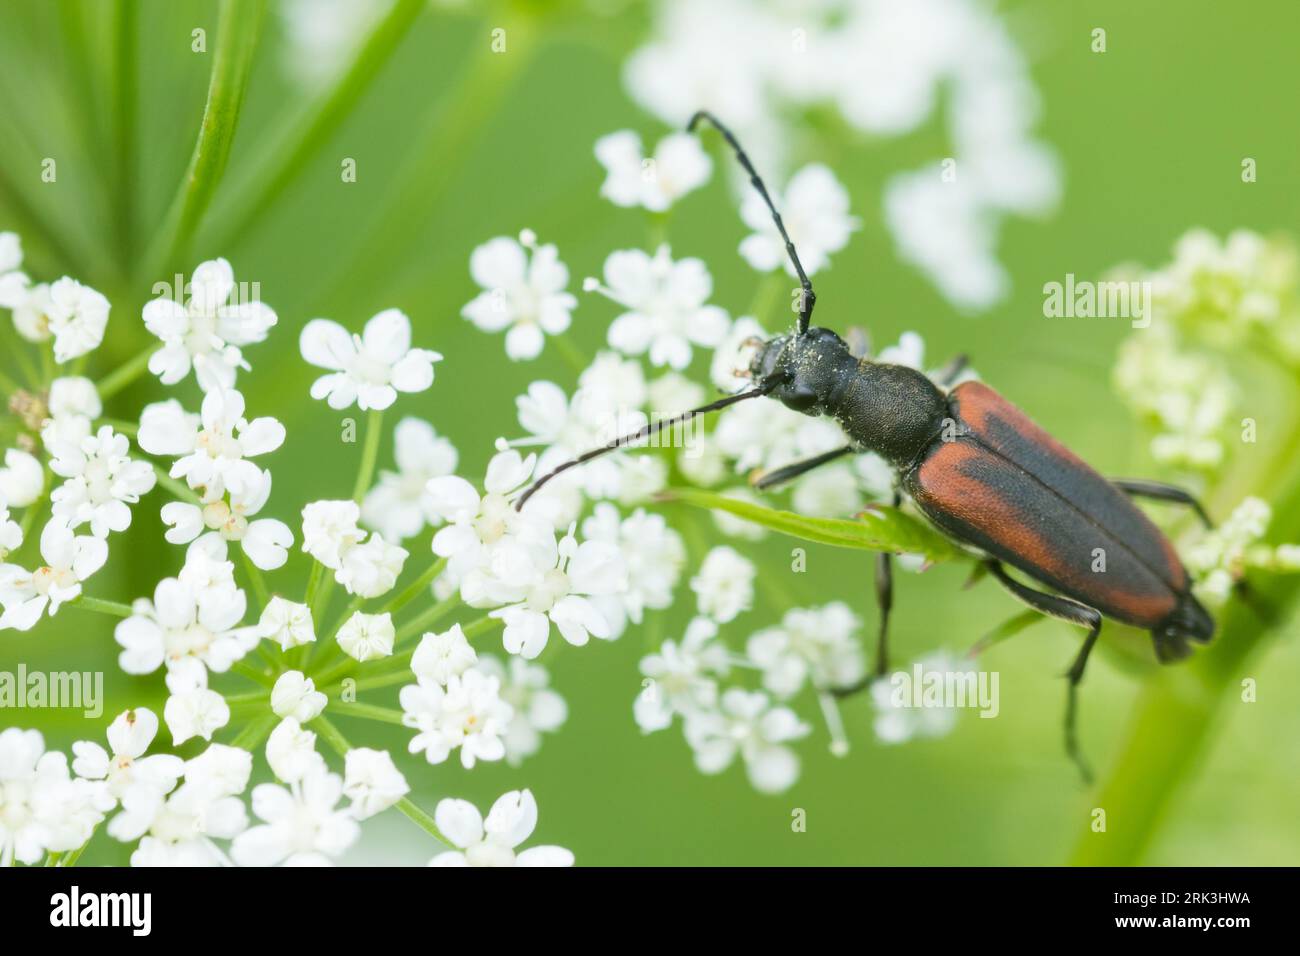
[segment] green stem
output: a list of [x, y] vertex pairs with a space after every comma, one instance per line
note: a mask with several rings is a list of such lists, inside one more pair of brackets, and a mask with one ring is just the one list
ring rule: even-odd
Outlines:
[[171, 477], [166, 468], [155, 462], [153, 465], [158, 485], [166, 489], [176, 498], [181, 501], [196, 505], [202, 505], [202, 498], [185, 483]]
[[382, 434], [383, 410], [371, 409], [368, 414], [365, 442], [360, 465], [352, 496], [356, 504], [361, 504], [374, 476]]
[[399, 643], [412, 636], [421, 632], [427, 627], [435, 623], [460, 605], [460, 596], [458, 590], [444, 600], [432, 606], [397, 630], [395, 642]]
[[100, 400], [105, 402], [147, 372], [149, 360], [158, 347], [155, 342], [107, 375], [96, 384]]
[[[1247, 665], [1300, 604], [1300, 594], [1293, 581], [1282, 576], [1251, 583], [1254, 598], [1250, 604], [1269, 608], [1269, 621], [1239, 598], [1232, 600], [1219, 615], [1217, 640], [1185, 664], [1162, 669], [1143, 686], [1119, 758], [1092, 804], [1106, 811], [1106, 832], [1094, 832], [1089, 828], [1076, 845], [1071, 862], [1077, 865], [1134, 865], [1141, 860], [1160, 830], [1175, 799], [1200, 763], [1218, 728], [1217, 714], [1231, 693], [1239, 692]], [[1275, 508], [1276, 520], [1269, 536], [1290, 542], [1300, 536], [1300, 483], [1295, 482]], [[1292, 466], [1286, 454], [1279, 457], [1264, 487], [1276, 487]], [[1290, 444], [1300, 443], [1300, 428], [1290, 438]]]
[[258, 601], [259, 608], [265, 608], [269, 601], [269, 591], [262, 572], [253, 562], [246, 551], [241, 547], [241, 552], [246, 571], [253, 589]]
[[76, 607], [121, 618], [128, 618], [134, 615], [133, 607], [126, 604], [90, 597], [83, 594], [69, 602], [69, 606]]
[[[395, 806], [400, 811], [438, 841], [450, 848], [451, 843], [440, 831], [433, 817], [408, 798], [403, 798]], [[353, 748], [337, 728], [325, 716], [319, 716], [309, 725], [342, 757], [346, 757], [347, 752]]]
[[188, 168], [170, 208], [166, 222], [145, 260], [144, 279], [159, 269], [168, 271], [178, 265], [186, 253], [193, 234], [209, 205], [224, 174], [237, 129], [244, 97], [266, 7], [265, 0], [221, 0], [208, 94], [194, 150]]
[[360, 46], [353, 62], [294, 122], [282, 125], [286, 132], [266, 145], [258, 161], [249, 164], [251, 172], [234, 185], [227, 203], [223, 198], [223, 205], [230, 213], [218, 218], [210, 231], [213, 248], [227, 248], [242, 237], [253, 224], [264, 220], [272, 207], [290, 192], [290, 187], [353, 111], [363, 95], [406, 34], [413, 21], [426, 5], [424, 0], [397, 0], [387, 14], [377, 21], [369, 36]]
[[419, 577], [381, 609], [378, 613], [395, 613], [417, 598], [425, 594], [433, 581], [445, 570], [447, 563], [446, 557], [437, 560]]
[[313, 558], [308, 582], [305, 593], [304, 599], [302, 603], [311, 608], [318, 592], [325, 570], [323, 564]]
[[275, 677], [242, 661], [238, 661], [231, 665], [230, 670], [266, 687], [273, 687], [276, 681]]
[[264, 716], [247, 724], [231, 742], [231, 746], [251, 751], [257, 747], [271, 732], [279, 722], [280, 718], [273, 714]]
[[342, 703], [333, 705], [334, 709], [341, 715], [403, 726], [403, 712], [396, 709], [356, 702], [352, 703]]

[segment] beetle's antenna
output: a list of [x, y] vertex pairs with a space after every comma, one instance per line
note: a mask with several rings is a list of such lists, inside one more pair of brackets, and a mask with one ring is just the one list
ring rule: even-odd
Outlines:
[[797, 333], [801, 335], [808, 331], [816, 298], [812, 285], [799, 259], [794, 245], [786, 231], [782, 218], [775, 207], [763, 182], [747, 155], [732, 132], [708, 111], [697, 111], [687, 125], [688, 132], [693, 132], [701, 120], [707, 121], [725, 138], [742, 166], [749, 175], [751, 183], [768, 207], [780, 235], [784, 241], [786, 250], [799, 279], [802, 291]]
[[563, 463], [538, 479], [520, 496], [515, 505], [516, 511], [520, 510], [533, 494], [558, 475], [566, 471], [603, 455], [648, 438], [663, 430], [690, 420], [699, 415], [719, 410], [742, 401], [766, 395], [773, 386], [753, 389], [725, 397], [708, 404], [677, 415], [650, 423], [634, 432], [617, 438], [605, 445], [589, 451]]

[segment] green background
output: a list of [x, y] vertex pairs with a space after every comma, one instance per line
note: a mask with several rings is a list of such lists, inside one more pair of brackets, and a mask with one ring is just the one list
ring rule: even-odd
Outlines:
[[[632, 105], [620, 83], [619, 64], [645, 34], [646, 12], [635, 4], [607, 17], [567, 4], [540, 10], [530, 29], [517, 11], [423, 13], [355, 111], [302, 170], [281, 200], [236, 241], [215, 248], [201, 234], [190, 261], [222, 254], [280, 315], [270, 341], [245, 351], [256, 372], [239, 378], [251, 412], [279, 416], [290, 439], [269, 462], [277, 486], [269, 513], [293, 524], [304, 501], [350, 494], [361, 446], [340, 443], [340, 416], [305, 395], [315, 373], [298, 358], [297, 329], [317, 314], [357, 327], [379, 309], [398, 305], [414, 319], [416, 343], [446, 355], [430, 392], [400, 400], [387, 425], [404, 412], [424, 416], [458, 445], [466, 477], [479, 476], [497, 435], [518, 435], [513, 399], [535, 378], [553, 378], [571, 390], [573, 371], [549, 345], [537, 363], [508, 363], [500, 337], [483, 335], [458, 316], [475, 290], [466, 267], [474, 245], [527, 226], [557, 245], [577, 287], [614, 249], [645, 245], [645, 220], [598, 198], [597, 136], [628, 126], [656, 139], [664, 128]], [[1002, 717], [983, 721], [966, 714], [950, 737], [889, 748], [874, 741], [865, 698], [844, 707], [854, 750], [845, 760], [829, 756], [822, 727], [802, 745], [803, 775], [787, 795], [755, 795], [737, 765], [719, 778], [699, 775], [678, 729], [643, 738], [630, 717], [648, 635], [633, 629], [620, 642], [547, 653], [554, 681], [570, 705], [569, 723], [521, 767], [402, 764], [424, 807], [449, 794], [486, 806], [505, 789], [531, 787], [542, 809], [536, 840], [569, 846], [582, 864], [1055, 864], [1067, 861], [1080, 840], [1151, 840], [1140, 861], [1159, 864], [1300, 863], [1300, 706], [1300, 654], [1293, 640], [1271, 640], [1240, 675], [1258, 680], [1257, 703], [1224, 697], [1209, 745], [1148, 835], [1086, 832], [1097, 795], [1083, 786], [1060, 750], [1061, 679], [1079, 636], [1064, 625], [1044, 622], [989, 652], [984, 665], [1001, 673]], [[1166, 478], [1147, 457], [1145, 436], [1109, 387], [1110, 367], [1125, 321], [1043, 319], [1041, 285], [1070, 273], [1094, 278], [1121, 261], [1161, 264], [1187, 228], [1294, 230], [1300, 213], [1300, 141], [1295, 118], [1294, 3], [1002, 3], [1044, 100], [1039, 134], [1060, 153], [1066, 185], [1062, 207], [1042, 222], [1008, 221], [998, 251], [1015, 285], [1010, 298], [982, 315], [960, 315], [892, 251], [879, 201], [885, 178], [949, 152], [939, 117], [903, 139], [869, 142], [826, 124], [795, 155], [826, 160], [849, 188], [863, 228], [817, 282], [819, 324], [867, 326], [880, 344], [911, 328], [923, 333], [934, 361], [964, 349], [981, 375], [1105, 473]], [[107, 293], [115, 304], [107, 338], [88, 372], [98, 378], [149, 343], [137, 312], [149, 285], [122, 283], [114, 262], [137, 264], [185, 169], [202, 110], [211, 56], [190, 52], [191, 29], [216, 30], [216, 4], [154, 1], [136, 3], [138, 114], [131, 146], [133, 232], [124, 246], [110, 208], [119, 187], [111, 148], [110, 3], [69, 6], [88, 23], [87, 57], [69, 50], [58, 3], [0, 2], [0, 227], [23, 230], [30, 272], [51, 280], [66, 271]], [[40, 727], [52, 748], [101, 735], [115, 712], [142, 703], [161, 709], [160, 678], [131, 679], [116, 669], [111, 619], [70, 608], [29, 634], [0, 633], [0, 668], [105, 670], [110, 704], [98, 723], [57, 711], [0, 713], [0, 724]], [[939, 647], [961, 649], [1019, 609], [989, 582], [963, 592], [964, 567], [944, 566], [897, 579], [893, 639], [900, 662]], [[675, 211], [670, 233], [674, 254], [704, 257], [716, 279], [714, 301], [739, 314], [758, 282], [734, 250], [744, 231], [720, 178]], [[280, 65], [281, 21], [268, 16], [217, 213], [305, 102]], [[1118, 748], [1147, 667], [1130, 665], [1105, 636], [1082, 693], [1082, 740], [1103, 774]], [[152, 495], [87, 593], [119, 600], [144, 595], [179, 566], [180, 552], [162, 542]], [[869, 554], [810, 547], [809, 573], [782, 579], [800, 605], [844, 598], [875, 628]], [[354, 860], [422, 863], [435, 845], [394, 811], [373, 822]], [[600, 347], [613, 306], [583, 296], [570, 337], [588, 355]], [[108, 415], [129, 419], [164, 390], [147, 377], [112, 401]], [[351, 740], [403, 748], [404, 730], [340, 720]], [[759, 544], [731, 542], [781, 574], [788, 568], [790, 542], [771, 538]], [[782, 611], [764, 597], [728, 631], [735, 646]], [[1245, 399], [1262, 423], [1293, 412], [1260, 384]], [[467, 85], [496, 25], [506, 25], [512, 47]], [[19, 203], [51, 222], [66, 251], [21, 228]], [[127, 852], [100, 835], [82, 862], [122, 862]], [[6, 319], [0, 338], [5, 373], [16, 374], [10, 349], [22, 347]], [[661, 633], [679, 633], [691, 600], [685, 588]], [[58, 183], [39, 181], [41, 158], [58, 158]], [[341, 158], [357, 159], [358, 182], [340, 183]], [[1240, 161], [1257, 159], [1259, 182], [1242, 184]], [[1107, 29], [1108, 52], [1090, 52], [1092, 28]], [[1237, 488], [1212, 501], [1220, 513], [1248, 490]], [[792, 809], [807, 811], [807, 832], [791, 832]], [[422, 566], [428, 533], [409, 546]], [[1146, 655], [1145, 636], [1119, 635]], [[306, 573], [298, 559], [276, 581]], [[197, 406], [190, 381], [176, 393]]]

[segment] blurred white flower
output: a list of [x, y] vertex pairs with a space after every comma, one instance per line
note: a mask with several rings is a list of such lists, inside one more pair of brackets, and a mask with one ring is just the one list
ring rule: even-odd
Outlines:
[[628, 355], [647, 355], [652, 364], [682, 370], [691, 362], [693, 345], [709, 348], [716, 347], [727, 333], [730, 321], [724, 309], [706, 303], [712, 292], [712, 279], [704, 263], [695, 257], [672, 261], [669, 246], [660, 246], [653, 257], [638, 249], [611, 252], [604, 265], [605, 284], [590, 278], [584, 284], [584, 290], [598, 292], [626, 309], [608, 328], [609, 345]]
[[848, 444], [849, 440], [839, 425], [830, 418], [811, 418], [777, 403], [751, 400], [726, 409], [719, 415], [712, 437], [718, 448], [729, 458], [734, 459], [734, 471], [744, 473], [756, 468], [767, 472]]
[[577, 300], [566, 288], [570, 275], [553, 244], [538, 246], [532, 230], [523, 230], [518, 241], [509, 237], [497, 237], [475, 248], [470, 258], [470, 272], [475, 282], [484, 290], [463, 308], [461, 314], [482, 331], [492, 333], [507, 329], [505, 346], [508, 357], [516, 361], [535, 359], [541, 352], [547, 335], [560, 335], [569, 328]]
[[399, 698], [403, 712], [403, 725], [419, 731], [408, 744], [409, 753], [423, 753], [430, 764], [444, 763], [452, 751], [459, 748], [461, 764], [469, 770], [479, 760], [491, 761], [503, 759], [506, 751], [502, 737], [513, 717], [513, 710], [500, 696], [500, 680], [472, 668], [459, 675], [450, 675], [446, 686], [422, 677], [418, 683], [402, 687]]
[[[860, 221], [849, 214], [849, 195], [828, 167], [820, 164], [812, 164], [802, 168], [791, 178], [783, 196], [771, 197], [782, 215], [787, 232], [798, 250], [801, 263], [809, 276], [828, 268], [831, 255], [846, 246], [852, 233], [860, 228]], [[769, 272], [783, 266], [789, 276], [795, 276], [794, 269], [768, 208], [756, 190], [751, 188], [746, 194], [741, 207], [741, 217], [754, 232], [740, 243], [739, 252], [751, 267], [760, 272]]]
[[728, 546], [716, 546], [707, 553], [698, 573], [690, 582], [691, 589], [696, 593], [700, 613], [720, 623], [729, 622], [752, 605], [754, 594], [755, 565], [741, 554]]
[[395, 638], [395, 632], [390, 613], [368, 614], [357, 611], [340, 628], [337, 637], [338, 646], [351, 657], [359, 661], [380, 659], [392, 655]]
[[1221, 604], [1227, 600], [1251, 567], [1277, 571], [1296, 571], [1296, 545], [1271, 546], [1262, 542], [1272, 519], [1272, 509], [1267, 502], [1255, 497], [1248, 497], [1236, 506], [1228, 518], [1185, 550], [1183, 558], [1195, 582], [1196, 593], [1213, 604]]
[[376, 484], [367, 494], [361, 506], [361, 520], [367, 525], [380, 531], [386, 540], [399, 542], [419, 534], [426, 525], [434, 526], [441, 520], [433, 510], [426, 486], [431, 479], [454, 474], [458, 460], [457, 451], [448, 439], [438, 436], [431, 424], [419, 418], [407, 417], [401, 420], [394, 431], [395, 457], [398, 471], [381, 470]]
[[5, 562], [9, 554], [21, 547], [23, 540], [23, 533], [20, 525], [11, 519], [11, 515], [2, 495], [0, 495], [0, 564]]
[[336, 579], [350, 594], [369, 599], [377, 598], [389, 592], [395, 585], [409, 553], [399, 546], [388, 544], [380, 533], [374, 531], [364, 542], [345, 549], [341, 556], [341, 564], [336, 574]]
[[342, 555], [347, 550], [364, 539], [366, 533], [359, 528], [360, 507], [352, 500], [322, 500], [307, 504], [303, 509], [303, 550], [327, 568], [337, 571], [342, 566]]
[[917, 737], [938, 737], [947, 735], [955, 727], [958, 715], [957, 708], [942, 702], [937, 706], [916, 706], [912, 694], [903, 684], [902, 677], [912, 680], [917, 670], [923, 675], [965, 674], [974, 669], [968, 660], [960, 659], [945, 651], [939, 651], [916, 661], [911, 670], [878, 679], [871, 684], [870, 693], [876, 713], [873, 723], [874, 732], [881, 742], [890, 744], [901, 743]]
[[680, 534], [668, 526], [664, 516], [639, 509], [621, 521], [617, 509], [609, 503], [599, 503], [581, 527], [586, 541], [598, 541], [618, 548], [627, 571], [627, 587], [618, 594], [629, 618], [636, 624], [641, 624], [646, 609], [659, 610], [671, 606], [675, 588], [685, 563], [686, 553]]
[[355, 842], [360, 832], [358, 824], [349, 811], [338, 806], [343, 793], [343, 779], [322, 769], [308, 775], [292, 790], [275, 784], [261, 784], [254, 788], [252, 795], [253, 814], [264, 822], [251, 827], [235, 837], [231, 847], [231, 856], [240, 866], [275, 866], [329, 865]]
[[12, 231], [0, 231], [0, 308], [17, 309], [25, 300], [30, 279], [21, 270], [23, 255], [20, 236]]
[[861, 623], [844, 602], [833, 602], [818, 608], [795, 608], [786, 612], [779, 626], [764, 629], [751, 636], [746, 647], [748, 658], [762, 670], [764, 687], [779, 699], [788, 699], [801, 691], [810, 680], [814, 688], [821, 690], [851, 685], [865, 674], [865, 661], [861, 643], [854, 637]]
[[15, 861], [30, 865], [38, 863], [47, 852], [64, 852], [76, 849], [88, 840], [113, 802], [105, 799], [102, 784], [71, 777], [65, 754], [44, 751], [44, 740], [38, 731], [10, 727], [0, 731], [0, 867], [12, 866]]
[[327, 705], [327, 698], [325, 694], [316, 690], [314, 681], [296, 669], [281, 673], [272, 690], [270, 702], [272, 711], [281, 718], [291, 717], [301, 723], [307, 723], [322, 713]]
[[131, 858], [131, 866], [212, 866], [231, 865], [224, 853], [213, 841], [232, 839], [248, 826], [247, 812], [238, 796], [247, 786], [252, 767], [252, 756], [247, 750], [212, 743], [203, 753], [185, 763], [184, 782], [169, 795]]
[[732, 687], [723, 693], [718, 710], [699, 710], [686, 715], [685, 736], [694, 751], [696, 765], [705, 774], [715, 774], [725, 770], [739, 754], [744, 760], [750, 783], [762, 793], [779, 793], [793, 785], [799, 774], [799, 758], [787, 744], [807, 736], [812, 729], [787, 707], [772, 705], [768, 695], [760, 691], [751, 692]]
[[63, 443], [78, 443], [91, 434], [93, 421], [102, 415], [102, 405], [95, 384], [87, 378], [75, 376], [59, 377], [51, 383], [47, 403], [49, 418], [43, 423], [41, 431], [42, 442], [49, 451]]
[[107, 560], [108, 550], [104, 540], [90, 536], [76, 536], [64, 520], [54, 518], [46, 524], [41, 534], [40, 551], [45, 564], [32, 572], [11, 564], [0, 565], [0, 605], [5, 609], [0, 618], [0, 629], [30, 630], [46, 610], [53, 616], [61, 605], [80, 596], [83, 582], [101, 568]]
[[387, 751], [367, 748], [352, 748], [345, 755], [344, 795], [351, 800], [350, 812], [358, 820], [367, 819], [396, 804], [409, 792], [409, 786]]
[[309, 775], [326, 771], [327, 767], [323, 758], [315, 749], [316, 734], [302, 727], [299, 721], [291, 716], [285, 716], [269, 735], [265, 749], [268, 766], [280, 781], [293, 785], [298, 784]]
[[148, 368], [165, 385], [177, 384], [193, 370], [200, 388], [206, 392], [218, 388], [233, 389], [238, 369], [250, 368], [242, 355], [241, 347], [264, 341], [277, 320], [275, 312], [261, 301], [243, 301], [243, 283], [234, 302], [229, 302], [236, 285], [231, 266], [224, 258], [204, 262], [195, 268], [188, 286], [190, 297], [185, 306], [165, 295], [145, 304], [142, 315], [146, 328], [161, 340], [163, 347], [151, 355]]
[[442, 358], [439, 352], [411, 347], [411, 322], [399, 309], [387, 309], [371, 318], [360, 335], [349, 333], [342, 325], [327, 319], [311, 319], [300, 334], [300, 350], [305, 362], [330, 371], [315, 381], [311, 388], [312, 399], [325, 399], [331, 408], [344, 409], [356, 403], [361, 410], [386, 409], [394, 403], [399, 392], [416, 393], [428, 390], [434, 379], [434, 364]]
[[568, 717], [567, 704], [558, 692], [550, 688], [550, 674], [542, 665], [526, 661], [516, 656], [509, 656], [504, 664], [496, 656], [486, 655], [478, 663], [476, 669], [501, 681], [501, 698], [512, 707], [514, 713], [503, 735], [506, 761], [514, 767], [540, 749], [542, 733], [558, 731]]
[[517, 847], [531, 835], [536, 826], [538, 815], [537, 804], [530, 790], [508, 792], [495, 801], [485, 821], [477, 809], [467, 801], [456, 799], [442, 799], [435, 809], [435, 821], [439, 829], [458, 849], [439, 854], [430, 861], [430, 866], [513, 866], [556, 867], [571, 866], [575, 860], [569, 850], [556, 846], [539, 846], [516, 852]]
[[675, 714], [687, 715], [716, 708], [718, 696], [717, 677], [726, 675], [730, 667], [726, 645], [717, 639], [718, 629], [717, 623], [705, 617], [694, 617], [688, 625], [681, 641], [665, 640], [658, 651], [642, 658], [639, 667], [646, 680], [633, 705], [634, 719], [643, 732], [647, 733], [667, 728]]
[[4, 498], [10, 507], [27, 508], [42, 495], [45, 485], [44, 470], [39, 460], [29, 453], [16, 449], [7, 449], [4, 455], [4, 466], [0, 468], [0, 497]]
[[130, 445], [127, 437], [115, 433], [111, 426], [106, 425], [77, 443], [58, 443], [51, 450], [50, 470], [66, 480], [50, 494], [54, 515], [65, 520], [73, 530], [87, 523], [95, 537], [104, 538], [111, 532], [122, 532], [131, 525], [131, 511], [128, 506], [153, 489], [157, 479], [149, 462], [131, 460], [129, 456]]
[[643, 157], [641, 137], [631, 130], [621, 130], [602, 137], [595, 144], [595, 156], [606, 171], [606, 178], [600, 189], [601, 195], [620, 207], [640, 206], [653, 212], [665, 212], [678, 198], [708, 182], [712, 169], [712, 162], [701, 146], [697, 137], [689, 133], [677, 132], [664, 137], [656, 146], [652, 157]]

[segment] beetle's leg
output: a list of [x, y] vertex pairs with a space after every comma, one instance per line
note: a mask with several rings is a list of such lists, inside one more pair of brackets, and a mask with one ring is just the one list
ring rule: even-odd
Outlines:
[[935, 378], [938, 385], [943, 388], [949, 388], [956, 380], [969, 366], [969, 357], [963, 353], [955, 356], [936, 374]]
[[1112, 484], [1129, 495], [1182, 504], [1191, 508], [1207, 529], [1212, 529], [1213, 525], [1207, 513], [1198, 500], [1190, 493], [1176, 486], [1159, 482], [1140, 479], [1111, 479]]
[[751, 479], [751, 483], [757, 490], [766, 490], [795, 479], [812, 470], [852, 452], [854, 447], [849, 445], [758, 475]]
[[892, 577], [892, 559], [890, 553], [880, 552], [876, 554], [875, 573], [875, 587], [878, 604], [879, 622], [875, 671], [875, 678], [884, 677], [888, 669], [887, 635], [889, 618], [892, 605], [893, 584]]
[[691, 117], [686, 130], [693, 132], [700, 121], [707, 121], [723, 136], [733, 151], [738, 161], [750, 178], [750, 182], [766, 205], [784, 243], [787, 254], [800, 282], [801, 287], [798, 331], [800, 335], [808, 331], [816, 299], [813, 287], [799, 259], [795, 247], [786, 230], [781, 216], [777, 210], [761, 178], [733, 133], [708, 111], [698, 111]]
[[1079, 768], [1086, 783], [1091, 783], [1091, 773], [1081, 753], [1077, 738], [1077, 689], [1082, 679], [1088, 658], [1097, 641], [1102, 625], [1102, 615], [1098, 610], [1068, 598], [1035, 590], [1012, 578], [998, 561], [989, 561], [989, 569], [1013, 595], [1031, 607], [1045, 614], [1088, 628], [1089, 632], [1066, 676], [1069, 682], [1065, 720], [1065, 740], [1067, 753]]

